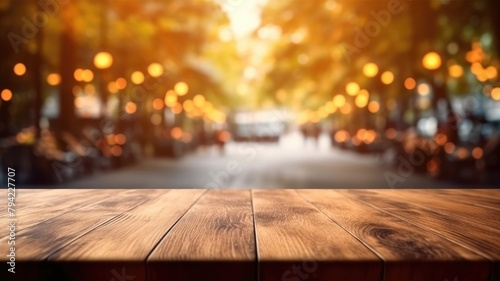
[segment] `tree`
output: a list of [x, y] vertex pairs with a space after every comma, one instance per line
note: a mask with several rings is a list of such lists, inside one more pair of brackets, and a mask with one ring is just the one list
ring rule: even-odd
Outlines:
[[[286, 101], [290, 104], [300, 104], [302, 108], [315, 110], [337, 94], [345, 94], [345, 85], [351, 81], [357, 82], [361, 87], [367, 89], [384, 104], [390, 99], [398, 99], [403, 107], [399, 112], [403, 113], [408, 110], [409, 94], [403, 86], [406, 77], [424, 78], [435, 87], [435, 99], [445, 99], [451, 112], [450, 94], [466, 93], [474, 86], [465, 79], [456, 79], [458, 83], [448, 83], [448, 65], [454, 61], [468, 69], [465, 63], [465, 55], [473, 39], [481, 36], [490, 30], [490, 16], [486, 11], [488, 6], [497, 5], [486, 1], [448, 1], [444, 2], [427, 0], [417, 1], [357, 1], [351, 2], [327, 1], [291, 1], [269, 2], [264, 9], [262, 23], [256, 37], [270, 27], [278, 29], [281, 36], [272, 43], [267, 59], [271, 65], [261, 89], [262, 100], [273, 97], [276, 92], [283, 89], [295, 96]], [[378, 64], [379, 73], [388, 70], [394, 73], [395, 81], [389, 85], [383, 85], [378, 75], [372, 78], [365, 77], [362, 72], [362, 68], [368, 61]], [[442, 56], [443, 63], [440, 69], [434, 72], [424, 69], [422, 65], [422, 57], [429, 51], [436, 51]], [[482, 17], [487, 17], [484, 21], [478, 20]], [[401, 114], [397, 120], [404, 120]]]

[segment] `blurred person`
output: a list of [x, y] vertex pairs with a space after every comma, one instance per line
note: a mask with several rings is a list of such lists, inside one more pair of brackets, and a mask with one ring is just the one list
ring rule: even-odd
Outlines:
[[215, 144], [218, 148], [221, 155], [224, 155], [225, 151], [225, 145], [227, 141], [229, 141], [230, 136], [229, 132], [223, 129], [219, 130], [217, 130], [214, 135], [214, 142]]
[[207, 137], [205, 129], [203, 125], [202, 125], [198, 127], [196, 131], [197, 137], [198, 135], [199, 144], [201, 148], [205, 148], [208, 144]]
[[319, 137], [321, 134], [321, 128], [319, 124], [317, 123], [313, 123], [311, 127], [311, 135], [314, 140], [314, 142], [317, 149], [319, 146]]
[[304, 125], [301, 125], [300, 129], [303, 139], [303, 143], [304, 147], [306, 146], [307, 142], [308, 135], [307, 124], [302, 124]]

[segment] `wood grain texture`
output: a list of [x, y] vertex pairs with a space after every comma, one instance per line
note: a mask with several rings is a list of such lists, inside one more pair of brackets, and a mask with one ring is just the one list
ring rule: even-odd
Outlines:
[[411, 203], [412, 200], [401, 200], [391, 196], [383, 196], [376, 190], [363, 190], [351, 191], [343, 190], [337, 191], [350, 197], [364, 202], [378, 209], [388, 212], [393, 215], [403, 219], [414, 225], [440, 234], [448, 239], [468, 247], [473, 250], [491, 258], [500, 259], [500, 238], [500, 232], [495, 228], [485, 225], [451, 214], [447, 214]]
[[451, 200], [447, 200], [443, 198], [434, 196], [433, 193], [428, 193], [416, 192], [413, 190], [377, 190], [375, 191], [381, 198], [389, 197], [392, 199], [404, 202], [409, 202], [413, 205], [417, 205], [421, 207], [455, 217], [459, 217], [492, 227], [500, 230], [499, 220], [500, 222], [500, 212], [497, 210], [466, 203], [459, 202]]
[[[18, 211], [18, 225], [16, 241], [16, 280], [95, 280], [99, 281], [122, 280], [147, 281], [162, 280], [223, 280], [301, 281], [306, 280], [385, 280], [485, 281], [489, 273], [490, 281], [500, 281], [500, 228], [498, 202], [500, 190], [222, 190], [37, 190], [32, 193], [28, 190], [19, 190], [16, 207]], [[0, 228], [0, 254], [8, 252], [6, 228]], [[4, 269], [0, 274], [0, 280], [12, 280]], [[0, 220], [7, 221], [5, 214], [0, 214]], [[5, 263], [7, 256], [2, 254], [0, 260]]]
[[[82, 236], [89, 231], [127, 210], [131, 209], [151, 198], [154, 194], [150, 192], [148, 196], [142, 192], [131, 190], [123, 193], [119, 193], [112, 197], [106, 196], [104, 198], [98, 195], [95, 196], [96, 203], [90, 204], [82, 208], [64, 214], [38, 224], [32, 226], [18, 232], [17, 237], [19, 240], [19, 252], [18, 259], [42, 259], [46, 258], [61, 247], [65, 246], [77, 238]], [[4, 239], [0, 239], [1, 246]], [[94, 192], [99, 193], [99, 189]], [[39, 211], [43, 212], [43, 208]]]
[[500, 232], [495, 228], [474, 222], [460, 217], [439, 212], [410, 203], [406, 200], [396, 199], [392, 196], [381, 196], [378, 190], [359, 190], [355, 191], [339, 191], [353, 198], [355, 198], [407, 221], [412, 224], [431, 232], [444, 237], [449, 240], [468, 248], [489, 258], [493, 262], [493, 267], [491, 280], [500, 281]]
[[490, 263], [487, 258], [435, 234], [428, 232], [390, 214], [373, 208], [360, 201], [345, 196], [336, 191], [326, 190], [319, 192], [315, 190], [299, 190], [298, 193], [311, 203], [317, 206], [320, 210], [379, 255], [385, 262], [385, 281], [411, 280], [418, 281], [444, 280], [450, 276], [454, 276], [460, 280], [468, 280], [487, 281], [490, 270]]
[[[50, 256], [49, 260], [70, 260], [74, 261], [83, 260], [138, 260], [145, 261], [150, 252], [176, 222], [198, 199], [206, 190], [191, 189], [189, 190], [156, 190], [159, 196], [154, 197], [138, 206], [122, 213], [105, 224], [101, 225], [69, 245], [63, 251], [59, 251]], [[146, 193], [151, 191], [149, 190], [139, 193]], [[94, 242], [99, 240], [99, 245]]]
[[253, 190], [253, 197], [254, 212], [258, 245], [259, 273], [260, 280], [266, 281], [283, 280], [311, 280], [380, 280], [382, 275], [382, 262], [375, 254], [326, 216], [292, 190]]
[[439, 198], [442, 200], [450, 200], [463, 203], [491, 208], [498, 210], [500, 210], [500, 190], [486, 190], [482, 189], [468, 190], [449, 190], [441, 189], [439, 190], [432, 190], [432, 192], [428, 192], [427, 190], [411, 190], [415, 193], [421, 195], [434, 196]]
[[[69, 280], [97, 280], [107, 281], [111, 278], [113, 270], [120, 272], [123, 267], [127, 275], [134, 276], [135, 281], [147, 281], [145, 262], [152, 249], [158, 244], [160, 240], [176, 222], [193, 204], [205, 191], [197, 189], [189, 190], [155, 190], [158, 195], [130, 210], [126, 211], [94, 229], [67, 246], [51, 255], [48, 260], [53, 264], [59, 263], [63, 265], [54, 268], [59, 272], [65, 271], [65, 277]], [[80, 264], [76, 261], [86, 261]], [[98, 276], [102, 278], [93, 277]]]
[[[69, 262], [65, 264], [46, 261], [51, 254], [69, 245], [97, 227], [103, 225], [122, 213], [131, 209], [155, 197], [158, 193], [153, 190], [146, 194], [139, 190], [129, 190], [122, 192], [114, 191], [114, 197], [94, 189], [94, 194], [90, 195], [95, 201], [94, 203], [34, 225], [18, 232], [16, 239], [16, 258], [19, 265], [18, 270], [21, 274], [16, 274], [16, 279], [23, 280], [68, 280], [83, 281], [87, 279], [75, 274], [81, 265]], [[127, 271], [135, 276], [146, 276], [143, 265], [139, 267], [131, 265]], [[113, 276], [111, 271], [104, 272], [98, 267], [94, 267], [93, 272], [104, 278], [99, 280], [110, 280]], [[2, 238], [0, 246], [5, 243]]]
[[[91, 192], [91, 190], [69, 190], [69, 192], [65, 192], [64, 190], [56, 189], [48, 190], [50, 189], [16, 189], [16, 196], [15, 200], [16, 206], [16, 210], [19, 211], [30, 208], [38, 208], [43, 205], [52, 204], [53, 200], [57, 198], [60, 198], [66, 195], [75, 196], [80, 196], [77, 194], [81, 194], [87, 192]], [[2, 189], [1, 194], [2, 198], [7, 198], [8, 189]], [[7, 202], [5, 199], [0, 202], [0, 206], [2, 209], [6, 208]], [[0, 218], [7, 216], [6, 212], [0, 213]]]
[[[19, 206], [20, 208], [16, 210], [17, 225], [16, 228], [18, 232], [24, 229], [43, 222], [55, 217], [60, 216], [66, 213], [75, 211], [77, 209], [95, 202], [126, 191], [127, 190], [103, 190], [97, 193], [95, 190], [83, 190], [75, 192], [68, 190], [59, 190], [59, 193], [47, 192], [39, 195], [45, 195], [31, 198], [31, 202], [16, 202], [16, 207]], [[0, 237], [5, 237], [9, 230], [5, 228], [0, 228]]]
[[[73, 242], [95, 228], [111, 220], [120, 214], [141, 204], [156, 195], [154, 192], [149, 192], [148, 195], [132, 190], [120, 193], [112, 197], [99, 195], [99, 190], [95, 190], [94, 198], [97, 202], [64, 214], [17, 232], [16, 239], [16, 259], [19, 265], [18, 270], [21, 273], [16, 275], [16, 279], [23, 280], [71, 280], [65, 277], [65, 272], [58, 271], [56, 267], [45, 261], [51, 254]], [[7, 244], [7, 238], [1, 238], [0, 243], [2, 247]], [[6, 258], [2, 255], [2, 260]], [[43, 208], [39, 211], [43, 212]]]
[[252, 212], [251, 195], [249, 190], [208, 190], [200, 199], [181, 219], [169, 232], [151, 254], [147, 261], [150, 280], [174, 280], [178, 281], [187, 280], [193, 281], [200, 280], [216, 280], [220, 281], [247, 280], [255, 280], [256, 264], [255, 242]]
[[[47, 192], [51, 193], [55, 191], [54, 189], [22, 189], [16, 188], [16, 194], [17, 200], [21, 200], [20, 203], [24, 200], [31, 200], [36, 197], [42, 196], [42, 193], [46, 193]], [[7, 186], [4, 191], [2, 188], [2, 192], [6, 192], [7, 190]]]

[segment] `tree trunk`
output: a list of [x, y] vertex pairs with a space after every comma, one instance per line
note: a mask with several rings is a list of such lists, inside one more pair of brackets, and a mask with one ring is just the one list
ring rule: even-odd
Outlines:
[[76, 9], [76, 5], [75, 0], [68, 0], [67, 4], [61, 7], [61, 25], [66, 27], [61, 31], [60, 46], [60, 61], [61, 83], [59, 89], [59, 103], [60, 109], [59, 113], [58, 128], [61, 131], [76, 132], [78, 128], [75, 128], [76, 122], [76, 118], [73, 92], [74, 82], [73, 74], [77, 64], [77, 45], [75, 39], [75, 35], [74, 22], [67, 17], [63, 16], [64, 12], [71, 12], [71, 9]]
[[[34, 86], [35, 93], [34, 106], [34, 124], [36, 135], [36, 139], [39, 139], [41, 134], [40, 129], [41, 110], [43, 103], [42, 90], [43, 92], [42, 79], [43, 49], [43, 45], [44, 31], [43, 26], [39, 28], [36, 39], [37, 39], [37, 49], [35, 57]], [[37, 5], [38, 12], [42, 12], [42, 8], [41, 5]], [[36, 4], [39, 1], [35, 0]]]
[[487, 0], [486, 2], [488, 3], [489, 7], [490, 8], [488, 8], [491, 13], [492, 32], [496, 42], [495, 41], [496, 47], [497, 57], [500, 57], [500, 17], [498, 16], [498, 12], [500, 9], [500, 1], [494, 0]]
[[[109, 0], [101, 0], [101, 13], [100, 18], [101, 16], [100, 35], [100, 51], [108, 51], [108, 42], [107, 33], [109, 28], [109, 24], [107, 15], [109, 7]], [[106, 80], [109, 70], [100, 71], [99, 84], [99, 91], [101, 103], [101, 110], [105, 109], [108, 100], [107, 83], [108, 81]], [[105, 114], [102, 110], [100, 113], [100, 117], [103, 117]]]

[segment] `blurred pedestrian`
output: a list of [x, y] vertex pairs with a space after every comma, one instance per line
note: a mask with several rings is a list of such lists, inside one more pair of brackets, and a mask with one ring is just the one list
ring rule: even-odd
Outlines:
[[308, 132], [307, 128], [307, 124], [303, 124], [300, 128], [301, 134], [302, 134], [304, 147], [306, 146], [307, 142]]
[[221, 155], [224, 155], [225, 151], [225, 143], [229, 141], [230, 135], [228, 131], [221, 129], [223, 130], [220, 130], [216, 131], [215, 136], [214, 134], [215, 138], [214, 142], [218, 148]]
[[315, 123], [313, 125], [312, 123], [311, 130], [312, 130], [311, 134], [314, 140], [315, 146], [318, 147], [319, 145], [319, 137], [321, 134], [321, 128], [319, 124]]

